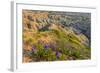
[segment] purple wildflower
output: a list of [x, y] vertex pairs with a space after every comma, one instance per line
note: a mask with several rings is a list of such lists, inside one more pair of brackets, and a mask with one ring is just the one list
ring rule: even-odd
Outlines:
[[56, 55], [57, 60], [59, 57], [59, 52], [57, 50]]
[[32, 52], [36, 51], [35, 50], [35, 47], [33, 45], [32, 47]]
[[47, 49], [50, 47], [47, 45], [45, 45], [44, 48]]

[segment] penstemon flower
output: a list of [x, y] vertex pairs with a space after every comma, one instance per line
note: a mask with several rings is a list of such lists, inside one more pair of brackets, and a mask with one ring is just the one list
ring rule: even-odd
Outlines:
[[32, 52], [36, 51], [35, 50], [35, 47], [33, 45], [32, 47]]
[[59, 52], [57, 50], [56, 55], [57, 60], [59, 57]]
[[44, 48], [47, 49], [50, 47], [47, 45], [45, 45]]

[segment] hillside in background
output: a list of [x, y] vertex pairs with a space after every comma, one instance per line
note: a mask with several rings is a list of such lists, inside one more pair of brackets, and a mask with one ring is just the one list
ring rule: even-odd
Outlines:
[[47, 61], [56, 61], [61, 60], [59, 61], [66, 60], [81, 60], [90, 59], [91, 57], [91, 38], [91, 32], [90, 34], [91, 26], [91, 17], [90, 13], [82, 13], [70, 12], [66, 12], [48, 11], [40, 11], [28, 10], [24, 10], [22, 11], [22, 15], [23, 33], [23, 62], [30, 62]]

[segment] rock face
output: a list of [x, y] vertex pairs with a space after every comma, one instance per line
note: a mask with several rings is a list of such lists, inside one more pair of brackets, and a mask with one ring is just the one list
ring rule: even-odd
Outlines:
[[[91, 58], [91, 54], [90, 49], [91, 51], [90, 44], [91, 39], [90, 32], [91, 18], [89, 13], [83, 13], [61, 12], [43, 11], [37, 11], [27, 10], [23, 10], [22, 16], [23, 28], [23, 62], [28, 62], [47, 61], [64, 60], [78, 60], [89, 59]], [[31, 48], [34, 47], [34, 50]], [[56, 55], [57, 53], [57, 57]]]

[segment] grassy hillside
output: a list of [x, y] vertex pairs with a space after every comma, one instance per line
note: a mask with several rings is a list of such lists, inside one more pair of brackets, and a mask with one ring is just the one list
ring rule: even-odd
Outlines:
[[[70, 60], [79, 60], [90, 59], [91, 57], [90, 39], [90, 35], [88, 33], [89, 39], [86, 34], [82, 32], [84, 30], [82, 29], [76, 29], [76, 27], [78, 28], [76, 24], [77, 23], [81, 23], [77, 25], [81, 27], [82, 28], [83, 26], [85, 30], [90, 33], [89, 29], [86, 29], [90, 27], [90, 21], [89, 14], [87, 13], [82, 15], [81, 13], [77, 13], [75, 17], [75, 13], [58, 12], [46, 11], [37, 11], [27, 10], [23, 10], [23, 17], [22, 15], [23, 21], [22, 19], [23, 23], [23, 62], [30, 62], [47, 61]], [[88, 21], [84, 20], [84, 25], [83, 23], [83, 19], [88, 19], [86, 20]]]

